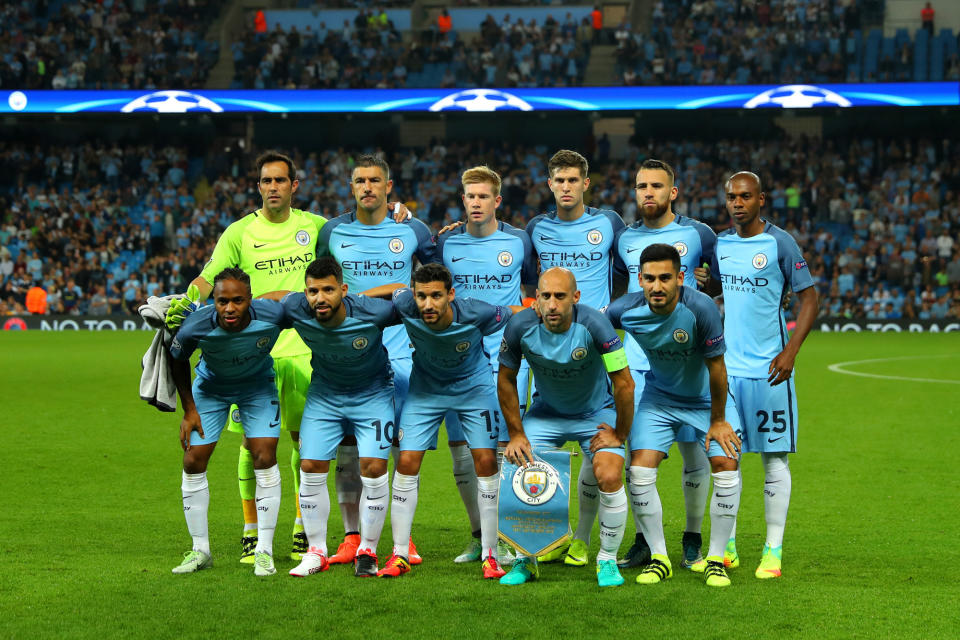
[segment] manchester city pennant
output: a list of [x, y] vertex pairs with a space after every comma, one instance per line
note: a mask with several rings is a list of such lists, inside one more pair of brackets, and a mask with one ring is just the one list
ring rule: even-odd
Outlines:
[[531, 556], [542, 555], [566, 543], [569, 538], [569, 521], [570, 451], [546, 447], [533, 447], [534, 462], [521, 467], [504, 460], [500, 475], [498, 514], [498, 532], [500, 538], [515, 548], [519, 554]]

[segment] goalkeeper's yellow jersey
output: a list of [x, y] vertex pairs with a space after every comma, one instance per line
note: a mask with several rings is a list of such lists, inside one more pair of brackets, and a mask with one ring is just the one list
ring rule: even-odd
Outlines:
[[[316, 245], [319, 231], [326, 222], [325, 218], [306, 211], [291, 209], [287, 220], [279, 224], [270, 222], [258, 210], [229, 225], [218, 240], [211, 257], [200, 274], [208, 283], [213, 283], [215, 276], [225, 268], [238, 267], [250, 276], [253, 297], [279, 290], [300, 291], [304, 290], [304, 270], [316, 258]], [[293, 328], [283, 331], [271, 352], [274, 357], [285, 357], [311, 354], [310, 350]]]

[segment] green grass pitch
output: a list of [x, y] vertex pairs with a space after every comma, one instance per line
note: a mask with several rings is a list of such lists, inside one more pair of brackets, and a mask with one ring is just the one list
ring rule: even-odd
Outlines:
[[[724, 590], [707, 589], [699, 576], [679, 569], [679, 542], [683, 521], [678, 455], [663, 464], [660, 483], [669, 546], [677, 572], [666, 584], [643, 588], [633, 583], [636, 571], [625, 572], [626, 586], [599, 591], [591, 567], [543, 566], [541, 581], [513, 589], [480, 580], [480, 565], [453, 565], [452, 559], [468, 541], [466, 518], [453, 483], [450, 458], [444, 445], [426, 458], [414, 535], [425, 563], [400, 580], [355, 579], [347, 566], [299, 581], [284, 574], [294, 564], [285, 558], [294, 509], [288, 440], [281, 440], [280, 457], [285, 489], [277, 537], [278, 576], [258, 580], [237, 560], [241, 515], [236, 484], [237, 436], [226, 433], [211, 463], [211, 533], [215, 567], [199, 574], [175, 577], [170, 572], [190, 545], [180, 507], [178, 416], [160, 413], [138, 399], [139, 357], [151, 338], [147, 333], [27, 333], [0, 335], [0, 383], [6, 452], [2, 474], [0, 637], [123, 637], [176, 638], [325, 636], [337, 638], [652, 637], [957, 637], [960, 613], [957, 584], [958, 483], [955, 457], [960, 444], [960, 350], [954, 334], [811, 334], [799, 358], [797, 382], [801, 421], [798, 454], [791, 457], [794, 486], [784, 550], [784, 578], [763, 582], [752, 577], [764, 538], [759, 457], [749, 455], [744, 463], [745, 487], [737, 533], [743, 567], [731, 573], [733, 586]], [[847, 370], [890, 377], [860, 377], [829, 370], [831, 363], [883, 359], [849, 366]], [[329, 542], [334, 548], [343, 530], [334, 506]], [[389, 522], [379, 549], [381, 560], [390, 554]], [[629, 522], [623, 550], [633, 538]]]

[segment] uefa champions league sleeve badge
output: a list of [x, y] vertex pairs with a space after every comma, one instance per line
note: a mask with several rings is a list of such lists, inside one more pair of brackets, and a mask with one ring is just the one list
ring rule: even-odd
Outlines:
[[559, 449], [533, 447], [534, 462], [520, 467], [505, 460], [501, 469], [498, 514], [498, 532], [500, 538], [515, 548], [520, 554], [533, 556], [542, 555], [564, 544], [569, 539], [569, 514], [570, 452]]

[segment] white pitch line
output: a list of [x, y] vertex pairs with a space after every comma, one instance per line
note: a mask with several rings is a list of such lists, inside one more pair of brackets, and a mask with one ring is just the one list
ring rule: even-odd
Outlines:
[[846, 366], [868, 363], [887, 362], [899, 360], [941, 358], [945, 358], [958, 357], [954, 354], [942, 354], [940, 355], [914, 356], [907, 356], [872, 359], [836, 363], [828, 365], [828, 369], [834, 372], [849, 375], [879, 379], [934, 383], [960, 384], [960, 380], [950, 380], [908, 377], [866, 373], [846, 370]]

